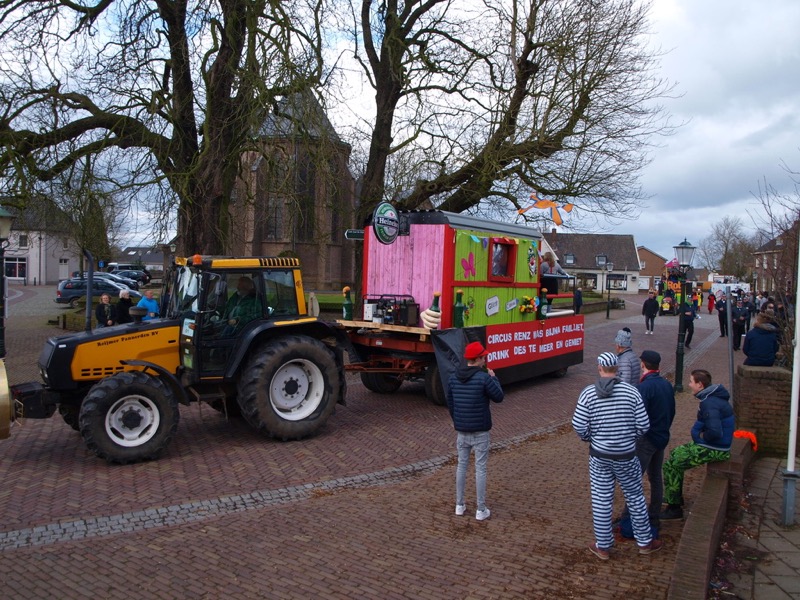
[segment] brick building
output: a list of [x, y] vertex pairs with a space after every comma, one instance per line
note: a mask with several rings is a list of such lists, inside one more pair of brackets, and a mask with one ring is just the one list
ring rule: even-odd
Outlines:
[[300, 258], [303, 268], [305, 288], [310, 289], [338, 289], [354, 282], [354, 243], [344, 239], [344, 231], [352, 226], [355, 204], [355, 181], [347, 166], [352, 147], [341, 140], [313, 95], [295, 95], [282, 100], [266, 120], [257, 135], [262, 150], [249, 152], [242, 156], [242, 177], [237, 183], [230, 205], [231, 222], [233, 226], [229, 250], [232, 255], [251, 256], [294, 256]]

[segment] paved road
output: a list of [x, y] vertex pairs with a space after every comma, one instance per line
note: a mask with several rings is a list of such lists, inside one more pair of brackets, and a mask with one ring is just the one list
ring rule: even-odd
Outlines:
[[[238, 420], [229, 421], [205, 406], [182, 407], [178, 433], [160, 461], [122, 467], [108, 465], [87, 452], [78, 434], [56, 417], [12, 428], [11, 438], [0, 443], [0, 561], [2, 597], [211, 598], [654, 598], [665, 597], [680, 524], [664, 526], [665, 551], [650, 557], [639, 557], [632, 545], [622, 546], [612, 561], [600, 564], [584, 547], [592, 539], [585, 446], [567, 428], [578, 392], [595, 378], [594, 355], [612, 348], [615, 331], [625, 323], [634, 329], [635, 348], [661, 351], [665, 373], [673, 370], [677, 322], [674, 317], [658, 317], [655, 336], [644, 336], [637, 297], [630, 297], [625, 311], [587, 315], [586, 360], [563, 379], [543, 379], [507, 387], [506, 401], [495, 408], [488, 498], [493, 514], [487, 523], [453, 515], [454, 431], [445, 409], [429, 404], [420, 385], [405, 384], [398, 393], [385, 397], [368, 392], [355, 377], [350, 380], [346, 407], [339, 407], [320, 436], [299, 442], [281, 443], [263, 439]], [[35, 361], [43, 339], [60, 331], [47, 323], [64, 310], [53, 303], [54, 287], [13, 288], [7, 332], [7, 365], [12, 383], [36, 377]], [[703, 354], [720, 350], [715, 319], [698, 321], [695, 341], [686, 366], [703, 365]], [[680, 395], [674, 445], [686, 441], [696, 404], [688, 394]], [[687, 496], [698, 487], [700, 473], [687, 477]]]

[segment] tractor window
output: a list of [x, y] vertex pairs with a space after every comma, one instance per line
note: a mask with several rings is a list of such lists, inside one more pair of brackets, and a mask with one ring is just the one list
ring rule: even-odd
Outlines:
[[270, 314], [282, 316], [298, 314], [297, 298], [293, 273], [291, 270], [271, 270], [263, 273], [263, 277], [267, 304]]
[[263, 317], [263, 295], [257, 284], [257, 276], [252, 273], [235, 272], [224, 275], [212, 274], [209, 281], [208, 310], [214, 313], [214, 325], [212, 337], [225, 338], [235, 337], [252, 321]]
[[[228, 288], [227, 281], [217, 273], [211, 273], [209, 279], [209, 292], [207, 297], [206, 308], [209, 311], [217, 311], [222, 312], [227, 302], [228, 294]], [[234, 284], [234, 290], [236, 289]]]
[[175, 318], [197, 313], [198, 308], [197, 304], [198, 288], [198, 276], [188, 268], [184, 267], [179, 267], [173, 285], [172, 281], [168, 281], [164, 293], [168, 303], [167, 315], [171, 318]]

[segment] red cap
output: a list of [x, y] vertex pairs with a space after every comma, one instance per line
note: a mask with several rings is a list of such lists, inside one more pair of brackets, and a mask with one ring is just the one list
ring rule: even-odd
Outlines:
[[466, 346], [464, 354], [464, 358], [467, 360], [473, 360], [480, 357], [485, 356], [489, 353], [488, 352], [481, 343], [476, 341], [471, 343]]

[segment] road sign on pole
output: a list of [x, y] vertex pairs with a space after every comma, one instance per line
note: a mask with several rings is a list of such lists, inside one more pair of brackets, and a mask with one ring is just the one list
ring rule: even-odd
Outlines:
[[345, 239], [352, 240], [364, 240], [364, 231], [360, 229], [347, 229], [344, 234]]

